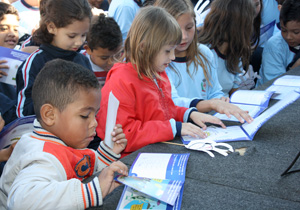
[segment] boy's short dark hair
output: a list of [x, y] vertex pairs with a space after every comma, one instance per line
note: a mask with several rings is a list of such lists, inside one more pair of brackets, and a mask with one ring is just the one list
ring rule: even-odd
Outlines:
[[10, 14], [15, 15], [19, 17], [19, 14], [16, 8], [13, 6], [9, 4], [2, 2], [0, 2], [0, 20], [1, 22], [4, 18], [4, 15]]
[[91, 28], [90, 29], [87, 35], [87, 44], [91, 50], [97, 49], [99, 47], [106, 49], [107, 48], [111, 51], [117, 49], [122, 43], [122, 34], [119, 26], [115, 20], [111, 17], [107, 17], [103, 14], [100, 14], [98, 18], [92, 22]]
[[295, 21], [300, 22], [300, 1], [298, 0], [285, 0], [283, 4], [282, 5], [280, 12], [280, 21], [282, 21], [285, 26], [287, 22], [291, 21]]
[[55, 59], [46, 63], [37, 76], [34, 83], [32, 91], [32, 98], [34, 106], [34, 109], [37, 119], [41, 119], [40, 110], [43, 105], [47, 103], [52, 105], [62, 111], [68, 104], [72, 103], [75, 99], [74, 95], [80, 90], [85, 90], [87, 91], [91, 89], [100, 89], [99, 83], [96, 77], [92, 71], [86, 68], [79, 64], [73, 62], [67, 61], [60, 59]]

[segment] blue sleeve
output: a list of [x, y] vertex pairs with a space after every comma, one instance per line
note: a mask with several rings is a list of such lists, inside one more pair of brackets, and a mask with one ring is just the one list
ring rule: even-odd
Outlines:
[[44, 63], [40, 62], [36, 59], [35, 59], [31, 56], [23, 62], [22, 65], [19, 66], [16, 77], [17, 95], [17, 105], [16, 116], [21, 117], [29, 115], [33, 115], [35, 114], [33, 106], [32, 97], [32, 88], [36, 77], [39, 72], [44, 65]]
[[129, 30], [134, 18], [136, 14], [136, 10], [129, 6], [121, 6], [117, 8], [116, 9], [113, 17], [118, 24], [122, 33], [123, 42], [124, 42], [127, 36], [127, 34]]

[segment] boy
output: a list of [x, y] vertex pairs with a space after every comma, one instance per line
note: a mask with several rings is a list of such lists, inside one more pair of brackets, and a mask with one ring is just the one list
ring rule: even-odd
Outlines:
[[[0, 209], [46, 209], [85, 209], [93, 206], [102, 205], [102, 199], [119, 185], [113, 181], [115, 171], [126, 176], [128, 169], [124, 164], [116, 160], [120, 157], [120, 152], [125, 148], [127, 141], [120, 125], [117, 125], [112, 133], [114, 144], [113, 151], [101, 142], [97, 151], [85, 149], [94, 137], [97, 124], [95, 117], [100, 105], [100, 93], [99, 84], [93, 72], [73, 62], [56, 59], [46, 64], [36, 78], [32, 92], [34, 107], [37, 118], [34, 122], [34, 128], [33, 132], [23, 135], [5, 166], [0, 182]], [[87, 184], [80, 182], [91, 175], [101, 170], [100, 174]]]
[[87, 35], [87, 44], [84, 45], [84, 48], [86, 51], [82, 53], [87, 56], [89, 59], [93, 70], [98, 79], [99, 83], [103, 86], [108, 72], [116, 61], [121, 55], [122, 41], [122, 34], [118, 25], [113, 18], [107, 17], [103, 14], [100, 14], [92, 25]]
[[262, 64], [259, 75], [262, 77], [258, 81], [258, 86], [285, 73], [287, 70], [292, 69], [300, 65], [300, 55], [299, 51], [300, 45], [300, 1], [296, 0], [286, 0], [282, 5], [280, 13], [280, 21], [281, 33], [278, 33], [269, 39], [265, 46], [262, 57]]

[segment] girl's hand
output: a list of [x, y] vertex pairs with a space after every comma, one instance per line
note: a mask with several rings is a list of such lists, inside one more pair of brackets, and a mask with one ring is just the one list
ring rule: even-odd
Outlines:
[[181, 135], [183, 136], [184, 135], [189, 135], [195, 137], [200, 136], [202, 138], [206, 138], [207, 136], [205, 132], [198, 126], [195, 125], [191, 123], [182, 123]]
[[113, 151], [114, 153], [119, 154], [124, 150], [127, 144], [127, 140], [125, 134], [123, 132], [122, 125], [118, 124], [116, 124], [113, 131], [111, 135], [112, 135], [112, 141], [114, 142], [114, 146]]
[[103, 198], [111, 192], [117, 187], [121, 185], [119, 182], [114, 181], [114, 177], [115, 173], [116, 172], [122, 175], [128, 176], [128, 170], [127, 166], [123, 163], [119, 161], [115, 161], [117, 162], [114, 162], [109, 166], [103, 169], [99, 175], [98, 177], [100, 186], [101, 188], [102, 196]]
[[9, 69], [9, 66], [7, 65], [3, 65], [8, 62], [5, 60], [0, 60], [0, 78], [3, 76], [7, 76], [7, 73], [6, 72], [1, 70], [2, 69]]
[[246, 122], [250, 123], [254, 120], [253, 119], [248, 113], [248, 111], [245, 111], [241, 109], [237, 106], [233, 104], [225, 102], [221, 100], [216, 100], [214, 101], [213, 102], [213, 109], [217, 112], [221, 114], [226, 114], [226, 116], [230, 118], [231, 116], [232, 115], [238, 119], [241, 123], [244, 123], [244, 120], [246, 120]]

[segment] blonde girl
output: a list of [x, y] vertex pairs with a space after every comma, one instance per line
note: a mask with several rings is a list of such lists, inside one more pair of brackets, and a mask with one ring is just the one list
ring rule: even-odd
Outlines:
[[197, 39], [195, 19], [195, 15], [192, 3], [188, 0], [170, 0], [166, 1], [162, 0], [157, 0], [154, 5], [165, 8], [177, 21], [180, 26], [182, 33], [182, 38], [181, 43], [175, 48], [175, 59], [166, 70], [167, 73], [170, 80], [173, 85], [172, 97], [176, 105], [187, 107], [195, 107], [202, 112], [208, 112], [213, 110], [226, 115], [229, 117], [233, 115], [242, 122], [246, 121], [251, 122], [252, 119], [247, 112], [242, 110], [236, 106], [228, 103], [228, 98], [224, 96], [221, 85], [219, 84], [217, 72], [217, 67], [214, 61], [214, 56], [208, 47], [202, 44], [198, 44]]
[[[165, 71], [171, 60], [175, 58], [174, 53], [176, 46], [181, 42], [181, 31], [179, 26], [175, 19], [163, 9], [158, 7], [148, 6], [140, 11], [134, 20], [125, 41], [124, 52], [125, 62], [116, 64], [108, 73], [106, 82], [102, 90], [101, 108], [98, 114], [98, 126], [96, 130], [99, 137], [104, 140], [107, 111], [109, 93], [112, 92], [120, 102], [117, 117], [117, 123], [122, 124], [128, 143], [124, 151], [123, 156], [140, 148], [153, 143], [171, 140], [176, 136], [187, 135], [206, 137], [204, 132], [199, 127], [206, 128], [205, 122], [211, 122], [225, 127], [223, 123], [217, 118], [209, 115], [203, 114], [194, 109], [189, 109], [177, 106], [173, 102], [171, 96], [171, 86]], [[196, 125], [188, 122], [193, 121]]]

